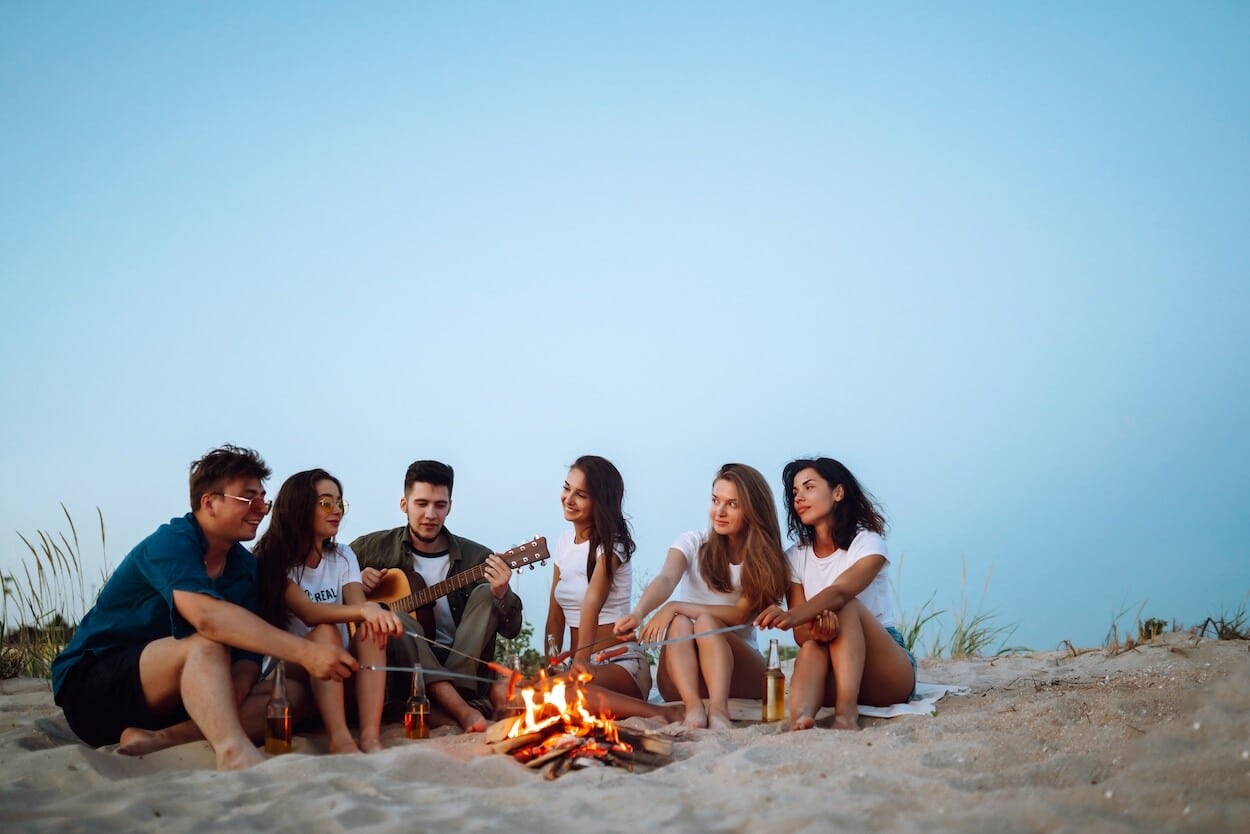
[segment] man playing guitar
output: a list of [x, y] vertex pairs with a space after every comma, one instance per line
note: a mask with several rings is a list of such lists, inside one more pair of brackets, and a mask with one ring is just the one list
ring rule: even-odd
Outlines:
[[413, 637], [389, 641], [388, 662], [399, 667], [422, 664], [427, 690], [433, 702], [455, 719], [466, 732], [483, 732], [488, 724], [482, 711], [489, 685], [476, 686], [470, 681], [439, 676], [439, 672], [490, 677], [483, 661], [492, 661], [496, 634], [508, 638], [516, 637], [522, 626], [522, 600], [508, 587], [511, 571], [507, 564], [484, 545], [453, 534], [444, 525], [450, 511], [454, 473], [451, 467], [438, 461], [418, 460], [408, 467], [400, 507], [407, 517], [407, 525], [362, 536], [350, 543], [360, 562], [362, 587], [370, 595], [392, 570], [403, 571], [413, 587], [429, 586], [481, 565], [484, 576], [471, 585], [451, 591], [426, 608], [409, 614], [396, 611], [407, 628], [455, 650], [451, 652]]

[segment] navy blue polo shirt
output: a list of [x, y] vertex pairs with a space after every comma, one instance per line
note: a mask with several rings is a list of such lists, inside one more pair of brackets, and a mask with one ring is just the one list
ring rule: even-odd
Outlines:
[[[179, 613], [173, 603], [174, 590], [200, 593], [242, 606], [255, 614], [257, 607], [256, 558], [238, 542], [229, 549], [224, 570], [218, 579], [208, 578], [203, 559], [209, 545], [198, 523], [190, 512], [163, 525], [131, 550], [106, 582], [95, 603], [79, 625], [73, 638], [52, 663], [52, 686], [55, 699], [69, 669], [87, 654], [99, 654], [112, 649], [146, 644], [165, 637], [184, 638], [196, 631]], [[233, 658], [260, 661], [257, 654], [235, 650]]]

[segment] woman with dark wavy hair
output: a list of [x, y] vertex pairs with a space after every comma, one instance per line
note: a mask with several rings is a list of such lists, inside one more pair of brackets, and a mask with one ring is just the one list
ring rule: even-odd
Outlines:
[[[314, 642], [337, 644], [349, 649], [365, 665], [386, 665], [386, 639], [403, 634], [403, 625], [393, 613], [365, 600], [357, 559], [350, 548], [334, 541], [347, 507], [339, 480], [324, 470], [314, 469], [296, 473], [284, 482], [274, 502], [269, 527], [253, 549], [258, 561], [260, 613], [270, 623]], [[381, 749], [380, 728], [385, 690], [385, 673], [357, 672], [355, 691], [360, 728], [360, 745], [356, 743], [347, 725], [343, 682], [330, 680], [307, 680], [328, 734], [330, 752], [373, 752]], [[361, 622], [354, 636], [349, 635], [344, 623]], [[300, 668], [288, 665], [288, 674], [304, 680]]]
[[813, 728], [815, 715], [822, 705], [835, 707], [834, 729], [859, 729], [858, 704], [885, 706], [908, 701], [915, 687], [915, 661], [897, 630], [889, 588], [885, 520], [872, 497], [844, 465], [829, 457], [793, 460], [783, 469], [783, 485], [791, 497], [787, 505], [788, 530], [798, 543], [787, 551], [791, 574], [786, 611], [773, 604], [754, 621], [761, 628], [793, 629], [799, 650], [790, 684], [790, 712], [793, 731]]
[[[787, 572], [773, 496], [763, 476], [754, 468], [735, 462], [720, 467], [712, 486], [709, 529], [681, 534], [670, 548], [660, 574], [647, 586], [634, 610], [616, 623], [617, 635], [631, 635], [650, 611], [660, 608], [638, 633], [647, 642], [714, 631], [728, 626], [749, 625], [757, 613], [780, 600], [787, 588]], [[658, 684], [662, 698], [683, 701], [685, 725], [721, 729], [732, 727], [728, 704], [729, 697], [760, 699], [765, 662], [756, 645], [754, 628], [746, 632], [720, 632], [663, 647], [659, 661]], [[681, 582], [676, 601], [666, 601]]]
[[591, 664], [592, 650], [614, 640], [613, 624], [629, 611], [632, 589], [632, 556], [636, 548], [623, 510], [624, 482], [619, 470], [607, 459], [592, 454], [579, 457], [569, 469], [560, 494], [564, 518], [574, 526], [557, 540], [554, 558], [553, 575], [546, 630], [549, 649], [562, 650], [565, 627], [569, 628], [572, 669], [593, 674], [593, 683], [587, 687], [591, 701], [599, 710], [619, 717], [634, 716], [658, 717], [671, 721], [681, 718], [678, 710], [648, 703], [652, 682], [648, 660], [636, 644], [610, 662]]

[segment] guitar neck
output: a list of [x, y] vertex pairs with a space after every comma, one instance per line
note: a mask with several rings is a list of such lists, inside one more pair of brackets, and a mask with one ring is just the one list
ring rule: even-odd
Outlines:
[[432, 603], [452, 592], [473, 584], [485, 576], [486, 567], [484, 563], [454, 575], [442, 581], [418, 590], [411, 594], [404, 601], [412, 599], [412, 608], [407, 610], [419, 608]]
[[[408, 613], [433, 603], [452, 592], [469, 586], [484, 578], [487, 569], [484, 562], [433, 584], [416, 590], [389, 603], [390, 609]], [[504, 552], [500, 556], [512, 571], [529, 564], [532, 569], [535, 562], [544, 561], [550, 557], [545, 538], [539, 537], [531, 542]]]

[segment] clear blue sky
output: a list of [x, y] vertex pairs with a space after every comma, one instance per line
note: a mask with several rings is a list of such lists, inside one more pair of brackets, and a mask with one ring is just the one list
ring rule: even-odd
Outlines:
[[[451, 529], [496, 547], [563, 530], [557, 495], [568, 463], [583, 452], [607, 455], [624, 471], [642, 573], [654, 574], [675, 535], [704, 524], [712, 473], [728, 459], [758, 466], [778, 489], [781, 466], [798, 454], [841, 458], [885, 504], [902, 608], [958, 606], [962, 563], [967, 563], [969, 606], [994, 611], [1022, 646], [1098, 645], [1118, 611], [1191, 623], [1244, 604], [1250, 591], [1250, 374], [1250, 6], [1241, 3], [667, 4], [7, 3], [0, 5], [0, 347], [0, 570], [13, 570], [25, 549], [15, 533], [64, 529], [60, 501], [88, 531], [102, 509], [112, 563], [161, 522], [186, 510], [186, 465], [226, 440], [260, 449], [275, 470], [271, 494], [292, 471], [322, 465], [340, 476], [351, 504], [345, 537], [399, 524], [403, 469], [415, 457], [443, 458], [458, 469]], [[543, 622], [550, 570], [519, 580], [529, 620]]]

